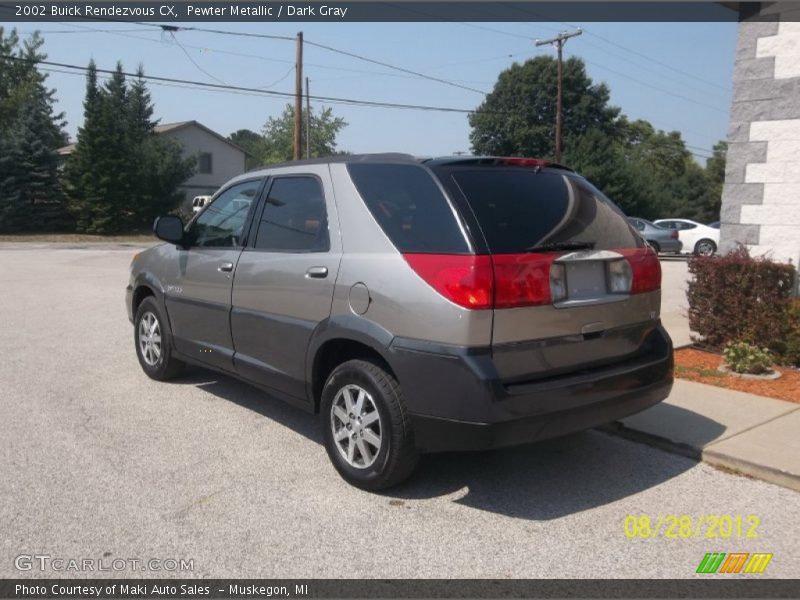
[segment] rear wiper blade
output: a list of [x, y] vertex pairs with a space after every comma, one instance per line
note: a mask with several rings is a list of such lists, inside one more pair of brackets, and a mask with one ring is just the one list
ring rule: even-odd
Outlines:
[[540, 244], [531, 246], [525, 249], [526, 252], [543, 252], [565, 250], [580, 250], [593, 249], [594, 243], [590, 242], [574, 241], [569, 242], [553, 242]]

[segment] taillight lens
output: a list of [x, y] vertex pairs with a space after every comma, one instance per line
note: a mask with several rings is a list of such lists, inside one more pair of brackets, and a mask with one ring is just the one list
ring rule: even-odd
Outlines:
[[[558, 254], [549, 254], [528, 253], [524, 254], [505, 254], [492, 256], [495, 278], [495, 308], [505, 308], [551, 304], [554, 300], [551, 294], [551, 267]], [[564, 294], [566, 294], [566, 283], [563, 277], [562, 267], [562, 282]]]
[[[440, 294], [457, 305], [470, 309], [510, 308], [551, 304], [567, 298], [566, 266], [555, 261], [560, 253], [533, 253], [492, 255], [462, 255], [406, 253], [404, 258], [416, 273]], [[637, 294], [660, 289], [661, 279], [660, 261], [654, 251], [649, 248], [616, 249], [624, 258], [607, 261], [608, 292]]]
[[490, 256], [427, 254], [408, 253], [403, 256], [415, 272], [441, 295], [460, 306], [472, 309], [488, 309], [493, 307], [494, 281]]
[[661, 289], [661, 270], [659, 258], [651, 247], [646, 248], [624, 249], [615, 250], [625, 257], [630, 265], [632, 277], [632, 281], [630, 293], [635, 294], [649, 292]]
[[677, 230], [672, 230], [670, 236], [673, 240], [679, 239], [679, 235]]

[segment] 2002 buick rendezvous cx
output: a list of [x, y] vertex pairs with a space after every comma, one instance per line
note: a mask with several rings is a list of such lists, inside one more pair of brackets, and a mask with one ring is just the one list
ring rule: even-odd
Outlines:
[[629, 225], [621, 211], [595, 187], [568, 168], [535, 159], [466, 157], [420, 160], [404, 155], [361, 155], [297, 162], [247, 173], [230, 181], [186, 227], [177, 217], [161, 217], [154, 225], [155, 235], [168, 242], [141, 253], [133, 263], [126, 300], [139, 360], [147, 376], [160, 380], [175, 376], [186, 362], [227, 372], [321, 416], [327, 453], [340, 474], [352, 484], [372, 491], [394, 485], [412, 474], [421, 452], [491, 448], [536, 441], [591, 427], [635, 413], [666, 398], [672, 385], [672, 347], [659, 319], [661, 270], [656, 255]]

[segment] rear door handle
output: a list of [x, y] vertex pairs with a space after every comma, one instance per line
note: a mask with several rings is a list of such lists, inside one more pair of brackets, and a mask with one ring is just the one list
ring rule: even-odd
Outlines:
[[328, 271], [327, 267], [321, 266], [317, 266], [311, 267], [306, 271], [306, 278], [317, 278], [322, 279], [327, 277]]
[[223, 272], [230, 272], [233, 270], [233, 266], [234, 266], [232, 262], [224, 262], [219, 265], [218, 270], [218, 271]]

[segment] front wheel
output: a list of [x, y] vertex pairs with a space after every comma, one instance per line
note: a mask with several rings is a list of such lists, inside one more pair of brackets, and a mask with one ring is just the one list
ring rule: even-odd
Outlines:
[[170, 379], [178, 375], [183, 370], [184, 364], [172, 356], [171, 341], [171, 335], [165, 320], [157, 303], [152, 297], [147, 297], [141, 303], [137, 309], [134, 321], [135, 325], [134, 337], [137, 357], [143, 370], [150, 378], [161, 381]]
[[415, 446], [412, 429], [399, 384], [382, 364], [366, 360], [352, 360], [339, 365], [328, 378], [322, 393], [321, 416], [325, 446], [332, 463], [343, 478], [354, 486], [371, 491], [385, 489], [401, 482], [412, 474], [420, 458]]
[[712, 256], [716, 253], [717, 247], [715, 243], [712, 240], [704, 239], [696, 242], [694, 253], [699, 256]]

